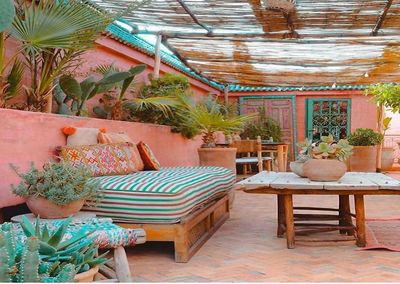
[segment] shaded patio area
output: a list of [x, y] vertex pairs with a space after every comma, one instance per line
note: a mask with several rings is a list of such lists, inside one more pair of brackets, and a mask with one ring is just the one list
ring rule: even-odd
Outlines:
[[[145, 282], [208, 282], [213, 281], [224, 282], [263, 281], [274, 282], [291, 281], [302, 282], [396, 282], [400, 277], [400, 269], [398, 265], [400, 258], [400, 253], [383, 250], [375, 250], [363, 251], [356, 247], [354, 241], [335, 243], [317, 243], [298, 242], [295, 249], [287, 250], [285, 239], [280, 239], [275, 236], [276, 226], [276, 196], [248, 194], [241, 192], [237, 192], [233, 210], [229, 219], [188, 263], [184, 264], [175, 263], [173, 257], [173, 243], [148, 243], [127, 250], [128, 257], [134, 281]], [[366, 201], [366, 210], [367, 218], [392, 218], [399, 215], [400, 205], [400, 196], [367, 196]], [[337, 205], [337, 198], [327, 197], [313, 197], [301, 196], [294, 199], [295, 205], [303, 206], [313, 204], [331, 207]], [[327, 233], [321, 234], [326, 237]]]

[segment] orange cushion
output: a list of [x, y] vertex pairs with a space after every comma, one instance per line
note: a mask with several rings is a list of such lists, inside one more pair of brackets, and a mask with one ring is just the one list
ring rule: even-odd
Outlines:
[[103, 131], [105, 132], [105, 130], [104, 129], [94, 128], [87, 128], [73, 127], [69, 126], [63, 128], [62, 131], [67, 137], [67, 145], [70, 146], [91, 145], [97, 144], [98, 142], [98, 134]]
[[147, 144], [141, 141], [141, 142], [138, 143], [137, 146], [138, 149], [144, 164], [144, 169], [147, 170], [159, 170], [160, 168], [160, 164], [154, 155], [154, 154]]
[[136, 146], [128, 135], [124, 133], [112, 133], [114, 132], [107, 133], [99, 132], [98, 137], [98, 139], [99, 143], [103, 144], [124, 143], [132, 143], [133, 158], [136, 164], [136, 167], [138, 171], [142, 171], [144, 168], [144, 164], [141, 158], [141, 156]]
[[91, 171], [93, 176], [116, 175], [123, 175], [133, 173], [137, 171], [136, 164], [133, 158], [133, 144], [127, 143], [119, 143], [115, 144], [108, 144], [86, 145], [69, 147], [71, 146], [64, 146], [60, 148], [60, 157], [75, 166], [86, 166]]

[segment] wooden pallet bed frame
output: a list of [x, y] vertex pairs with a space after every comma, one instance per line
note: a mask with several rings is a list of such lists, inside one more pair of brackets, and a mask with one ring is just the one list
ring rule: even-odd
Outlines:
[[141, 228], [146, 231], [146, 241], [170, 241], [174, 242], [175, 254], [175, 261], [181, 263], [186, 263], [217, 230], [229, 217], [230, 210], [228, 194], [224, 194], [223, 196], [209, 203], [205, 206], [182, 218], [180, 222], [175, 224], [145, 224], [123, 223], [118, 223], [121, 227], [132, 229]]

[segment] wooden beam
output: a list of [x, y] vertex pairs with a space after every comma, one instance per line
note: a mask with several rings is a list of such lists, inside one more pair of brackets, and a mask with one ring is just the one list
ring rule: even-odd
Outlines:
[[161, 47], [162, 35], [158, 35], [156, 40], [155, 51], [155, 60], [153, 74], [154, 79], [160, 78], [159, 77], [161, 61]]
[[177, 0], [177, 1], [182, 7], [190, 16], [197, 25], [198, 25], [207, 31], [207, 34], [212, 34], [212, 29], [207, 26], [199, 21], [198, 19], [193, 13], [183, 0]]
[[379, 16], [375, 25], [371, 33], [372, 36], [377, 36], [378, 34], [378, 32], [382, 25], [389, 10], [393, 2], [393, 0], [387, 0], [386, 4], [384, 8]]
[[228, 105], [229, 101], [229, 85], [226, 85], [224, 89], [224, 99], [225, 105]]

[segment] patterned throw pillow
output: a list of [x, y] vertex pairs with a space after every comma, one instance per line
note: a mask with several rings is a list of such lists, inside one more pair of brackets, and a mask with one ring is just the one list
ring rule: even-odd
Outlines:
[[132, 143], [133, 158], [136, 164], [136, 167], [138, 171], [142, 171], [144, 168], [144, 164], [142, 160], [141, 156], [136, 146], [128, 135], [124, 133], [112, 133], [114, 132], [106, 133], [100, 132], [99, 131], [98, 138], [99, 143], [103, 144], [124, 143]]
[[147, 170], [159, 170], [160, 168], [160, 164], [154, 155], [152, 151], [147, 144], [141, 141], [141, 142], [138, 143], [137, 146], [138, 149], [144, 164], [144, 169]]
[[80, 166], [82, 165], [87, 166], [94, 176], [115, 175], [120, 175], [129, 174], [137, 171], [136, 164], [133, 158], [132, 144], [128, 143], [119, 143], [117, 144], [108, 144], [86, 145], [70, 147], [68, 146], [64, 146], [60, 148], [60, 157], [76, 166]]
[[68, 126], [62, 129], [62, 131], [67, 137], [67, 145], [70, 146], [91, 145], [97, 144], [98, 142], [98, 134], [106, 131], [105, 130], [104, 128], [84, 128]]

